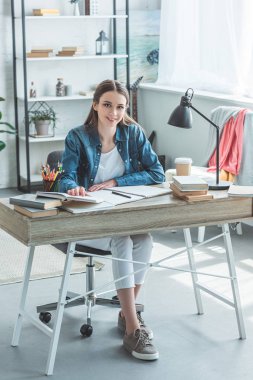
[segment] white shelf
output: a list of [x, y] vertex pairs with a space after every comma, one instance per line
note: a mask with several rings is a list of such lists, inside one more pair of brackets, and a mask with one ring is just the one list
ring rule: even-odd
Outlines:
[[125, 19], [129, 17], [126, 15], [90, 15], [70, 16], [63, 16], [59, 15], [61, 16], [25, 16], [26, 20], [49, 20], [51, 19], [56, 20], [54, 19], [62, 20], [71, 19], [75, 20], [86, 19]]
[[[63, 101], [82, 100], [89, 100], [93, 99], [93, 94], [91, 94], [89, 95], [84, 96], [80, 95], [76, 95], [59, 97], [55, 96], [42, 96], [34, 98], [29, 98], [27, 99], [29, 103], [40, 101], [50, 102], [51, 101]], [[21, 97], [17, 98], [21, 101], [24, 101], [24, 98]]]
[[[64, 141], [66, 137], [66, 135], [56, 135], [58, 136], [50, 137], [30, 137], [29, 135], [29, 143], [38, 143], [51, 142]], [[21, 135], [20, 134], [19, 139], [24, 142], [26, 141], [26, 137], [23, 135]]]
[[[127, 58], [128, 56], [124, 54], [105, 54], [103, 55], [87, 55], [71, 57], [62, 57], [58, 56], [46, 57], [30, 58], [26, 58], [27, 61], [30, 62], [35, 61], [33, 62], [42, 61], [55, 61], [64, 60], [68, 61], [77, 60], [82, 60], [101, 59], [114, 59]], [[16, 58], [19, 60], [22, 58], [18, 57]]]

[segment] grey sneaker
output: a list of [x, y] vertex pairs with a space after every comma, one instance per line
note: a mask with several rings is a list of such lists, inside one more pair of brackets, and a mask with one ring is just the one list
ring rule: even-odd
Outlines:
[[[142, 317], [141, 316], [140, 312], [136, 312], [137, 316], [140, 326], [140, 328], [146, 331], [148, 335], [149, 339], [153, 339], [153, 331], [147, 326], [146, 326], [144, 321]], [[119, 312], [118, 317], [118, 328], [121, 332], [125, 333], [126, 329], [126, 325], [125, 318], [124, 319], [121, 315], [121, 312]]]
[[151, 342], [146, 331], [142, 329], [137, 329], [134, 333], [127, 335], [125, 333], [123, 340], [123, 345], [125, 349], [129, 352], [136, 358], [142, 360], [155, 360], [159, 358], [159, 353], [152, 343]]

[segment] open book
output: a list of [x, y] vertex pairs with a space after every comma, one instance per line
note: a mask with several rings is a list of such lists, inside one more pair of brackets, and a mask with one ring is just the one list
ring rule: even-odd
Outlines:
[[43, 192], [39, 191], [36, 193], [38, 198], [39, 197], [54, 198], [61, 200], [62, 202], [67, 201], [75, 201], [93, 203], [100, 203], [104, 200], [99, 197], [98, 198], [92, 193], [90, 192], [85, 194], [87, 195], [83, 196], [73, 196], [66, 193], [56, 192]]
[[85, 204], [82, 202], [76, 202], [78, 197], [75, 197], [74, 202], [63, 202], [62, 208], [67, 211], [74, 213], [79, 213], [95, 211], [100, 210], [104, 210], [114, 206], [137, 201], [142, 199], [147, 198], [153, 197], [165, 194], [171, 193], [170, 189], [161, 188], [150, 186], [146, 186], [135, 186], [117, 187], [109, 188], [89, 193], [94, 197], [102, 203], [96, 205], [90, 204]]

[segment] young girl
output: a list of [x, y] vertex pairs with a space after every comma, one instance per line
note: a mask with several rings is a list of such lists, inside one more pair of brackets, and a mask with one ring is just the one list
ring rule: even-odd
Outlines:
[[[63, 156], [63, 174], [60, 185], [60, 191], [73, 195], [85, 195], [85, 190], [94, 191], [117, 186], [158, 184], [164, 181], [164, 173], [161, 165], [142, 129], [135, 121], [128, 116], [126, 110], [129, 104], [129, 95], [127, 89], [119, 82], [115, 80], [105, 80], [96, 87], [92, 106], [84, 125], [73, 129], [68, 134], [65, 141], [65, 150]], [[132, 264], [131, 260], [149, 263], [152, 250], [152, 237], [148, 234], [127, 236], [83, 241], [84, 245], [111, 251], [114, 258], [126, 259], [130, 261], [121, 261], [113, 260], [112, 265], [114, 279], [120, 278], [129, 274], [129, 276], [116, 283], [117, 294], [121, 305], [121, 311], [118, 318], [118, 328], [124, 332], [123, 345], [134, 357], [143, 360], [158, 360], [159, 354], [151, 341], [153, 334], [150, 328], [146, 326], [140, 314], [136, 313], [135, 300], [143, 283], [146, 269], [139, 271], [134, 275], [130, 274], [142, 268], [141, 264]]]

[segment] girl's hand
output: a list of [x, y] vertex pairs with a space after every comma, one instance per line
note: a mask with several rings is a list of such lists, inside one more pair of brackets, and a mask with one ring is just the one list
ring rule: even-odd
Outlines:
[[85, 196], [86, 194], [85, 188], [80, 186], [81, 187], [77, 187], [67, 191], [67, 194], [74, 196]]
[[117, 186], [117, 184], [115, 180], [113, 179], [111, 180], [110, 180], [97, 184], [94, 185], [89, 188], [89, 191], [96, 191], [101, 190], [103, 189]]

